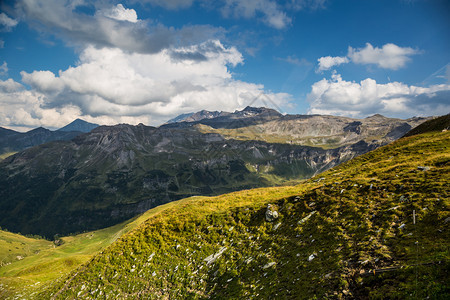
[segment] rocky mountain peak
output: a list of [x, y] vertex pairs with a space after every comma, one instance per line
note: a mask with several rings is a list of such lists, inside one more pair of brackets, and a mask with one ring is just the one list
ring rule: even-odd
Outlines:
[[273, 109], [264, 107], [254, 107], [248, 106], [243, 109], [244, 110], [239, 111], [235, 111], [234, 114], [242, 116], [247, 116], [266, 115], [281, 116], [281, 114], [277, 111]]
[[380, 114], [375, 114], [371, 116], [364, 118], [367, 120], [379, 120], [388, 119], [388, 118]]
[[66, 131], [64, 132], [72, 131], [76, 131], [85, 133], [89, 132], [95, 128], [99, 126], [98, 124], [90, 123], [81, 119], [77, 119], [75, 120], [69, 124], [59, 129], [58, 131]]

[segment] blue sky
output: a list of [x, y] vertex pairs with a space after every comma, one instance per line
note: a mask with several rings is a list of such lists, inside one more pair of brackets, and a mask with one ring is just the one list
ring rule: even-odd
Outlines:
[[99, 1], [79, 0], [24, 0], [2, 2], [0, 16], [0, 126], [20, 130], [42, 126], [53, 129], [63, 126], [77, 117], [104, 125], [120, 123], [158, 125], [179, 114], [203, 109], [233, 111], [248, 106], [271, 106], [285, 113], [312, 114], [330, 114], [361, 118], [377, 113], [392, 117], [406, 118], [421, 115], [442, 115], [450, 112], [450, 5], [448, 1], [429, 0], [351, 1], [315, 0], [224, 0], [216, 1], [194, 0]]

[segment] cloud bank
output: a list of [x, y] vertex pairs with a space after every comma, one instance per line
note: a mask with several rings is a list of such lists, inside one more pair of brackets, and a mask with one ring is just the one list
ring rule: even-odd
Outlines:
[[96, 10], [94, 15], [85, 14], [77, 11], [84, 6], [84, 1], [36, 0], [25, 0], [17, 2], [16, 12], [22, 19], [31, 24], [38, 30], [54, 35], [63, 39], [71, 45], [83, 48], [87, 45], [93, 45], [100, 48], [105, 47], [116, 47], [126, 51], [142, 53], [157, 53], [164, 49], [194, 44], [213, 38], [220, 33], [221, 29], [206, 25], [190, 25], [177, 29], [158, 24], [149, 24], [150, 21], [139, 20], [135, 10], [125, 8], [121, 3], [115, 6], [104, 4]]
[[[46, 126], [55, 127], [63, 126], [70, 120], [83, 115], [87, 120], [104, 124], [113, 124], [124, 122], [135, 124], [140, 123], [158, 125], [174, 115], [203, 109], [232, 111], [246, 106], [255, 98], [262, 93], [266, 95], [275, 103], [281, 106], [291, 100], [289, 94], [265, 92], [262, 85], [244, 82], [234, 79], [229, 69], [243, 62], [242, 54], [233, 47], [226, 48], [217, 39], [197, 45], [166, 50], [153, 54], [130, 53], [117, 48], [102, 48], [88, 47], [81, 53], [79, 64], [57, 74], [47, 71], [22, 72], [22, 81], [32, 88], [28, 91], [20, 84], [11, 80], [2, 83], [4, 87], [0, 92], [0, 101], [7, 109], [3, 110], [1, 118], [11, 125], [20, 124], [31, 126], [42, 125], [42, 117], [45, 113]], [[14, 98], [21, 99], [11, 106]], [[205, 59], [198, 59], [200, 55]]]
[[399, 82], [395, 82], [384, 84], [380, 84], [370, 78], [357, 82], [346, 81], [342, 79], [341, 75], [334, 73], [330, 79], [323, 79], [313, 84], [310, 92], [307, 97], [310, 104], [309, 114], [327, 114], [356, 117], [364, 117], [378, 113], [389, 116], [405, 118], [412, 116], [418, 116], [441, 115], [450, 112], [450, 84], [435, 85], [427, 87], [410, 86]]

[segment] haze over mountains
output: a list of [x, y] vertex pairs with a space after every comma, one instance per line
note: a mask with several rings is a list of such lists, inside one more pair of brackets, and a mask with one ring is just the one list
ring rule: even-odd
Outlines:
[[220, 113], [214, 117], [208, 118], [211, 114], [202, 112], [197, 115], [207, 116], [191, 122], [183, 121], [164, 125], [159, 128], [141, 125], [133, 126], [124, 124], [113, 126], [100, 126], [86, 134], [79, 135], [71, 140], [52, 142], [28, 149], [6, 159], [0, 163], [0, 172], [5, 175], [0, 178], [0, 225], [13, 231], [51, 237], [55, 234], [66, 234], [101, 228], [121, 222], [160, 204], [194, 195], [216, 195], [232, 191], [274, 185], [307, 178], [387, 143], [403, 135], [411, 128], [426, 120], [422, 117], [403, 120], [386, 118], [378, 115], [360, 120], [340, 117], [324, 116], [283, 115], [271, 109], [247, 107], [243, 110], [232, 113]]

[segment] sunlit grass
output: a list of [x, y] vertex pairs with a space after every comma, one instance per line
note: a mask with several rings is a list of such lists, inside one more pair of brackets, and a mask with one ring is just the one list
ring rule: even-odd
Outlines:
[[1, 154], [0, 155], [0, 161], [6, 159], [8, 157], [13, 155], [17, 153], [18, 152], [9, 152]]

